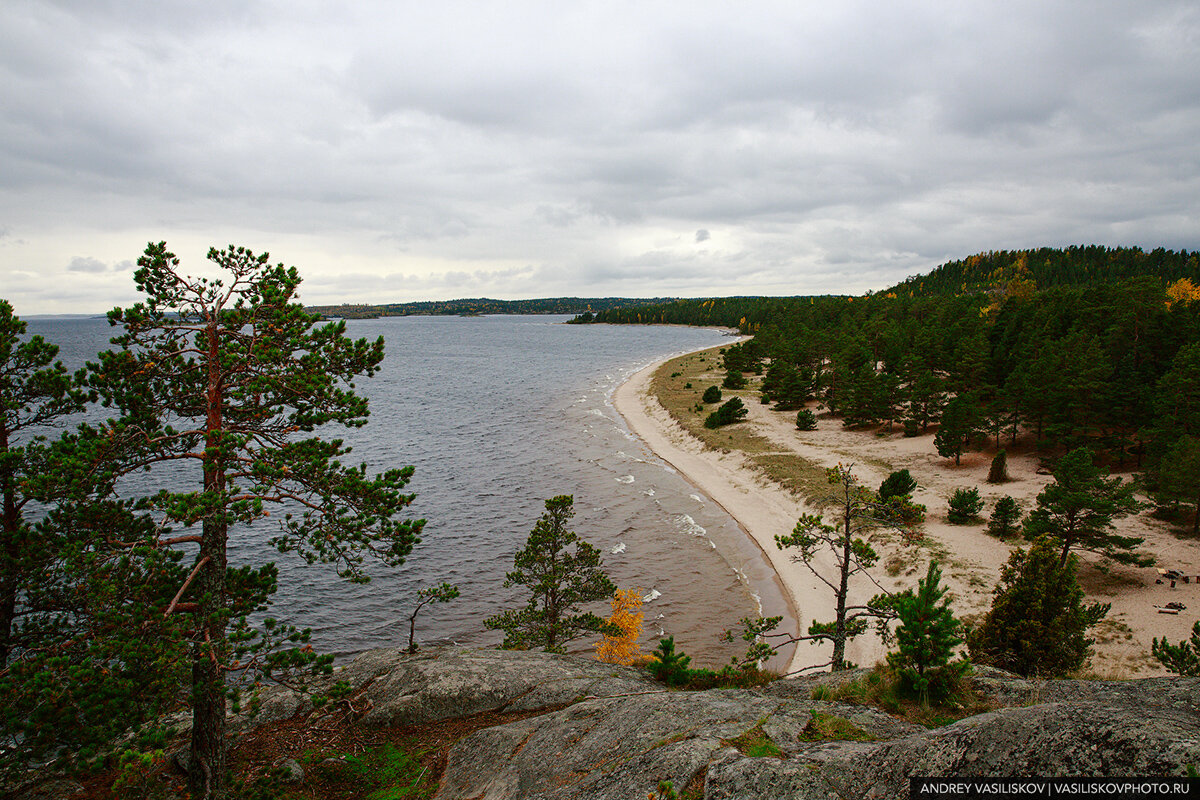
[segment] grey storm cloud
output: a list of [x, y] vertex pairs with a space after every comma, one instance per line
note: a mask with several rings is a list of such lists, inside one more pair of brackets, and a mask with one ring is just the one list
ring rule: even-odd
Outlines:
[[[300, 266], [309, 301], [434, 299], [463, 295], [671, 295], [866, 291], [980, 250], [1089, 243], [1196, 249], [1200, 238], [1200, 9], [1187, 0], [1035, 3], [931, 2], [804, 4], [775, 0], [736, 7], [720, 2], [587, 4], [363, 2], [339, 8], [225, 0], [200, 4], [13, 1], [0, 28], [0, 285], [21, 313], [105, 309], [132, 292], [127, 270], [146, 241], [164, 239], [198, 270], [208, 245], [243, 244]], [[48, 274], [78, 276], [72, 297], [56, 305], [43, 290]]]
[[104, 263], [94, 258], [80, 257], [76, 257], [71, 260], [66, 269], [71, 272], [94, 273], [101, 273], [108, 271], [108, 266]]

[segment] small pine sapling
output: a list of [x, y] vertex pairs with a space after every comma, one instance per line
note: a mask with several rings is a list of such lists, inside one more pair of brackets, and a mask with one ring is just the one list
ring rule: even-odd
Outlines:
[[722, 402], [722, 393], [720, 387], [715, 385], [711, 385], [705, 390], [702, 396], [702, 401], [707, 404]]
[[1076, 557], [1072, 554], [1065, 565], [1060, 562], [1054, 540], [1041, 539], [1026, 551], [1014, 551], [1001, 572], [990, 609], [982, 623], [968, 634], [967, 640], [971, 661], [1011, 671], [1026, 676], [1055, 677], [1067, 674], [1082, 667], [1088, 659], [1092, 642], [1086, 632], [1107, 615], [1110, 604], [1083, 604], [1084, 594], [1076, 579]]
[[647, 669], [656, 679], [670, 686], [682, 686], [686, 684], [690, 676], [689, 666], [691, 658], [681, 652], [676, 653], [673, 635], [660, 640], [658, 648], [652, 653], [652, 659], [648, 665]]
[[455, 586], [445, 582], [438, 585], [420, 589], [417, 593], [418, 601], [409, 618], [410, 626], [408, 644], [405, 652], [416, 653], [419, 649], [415, 642], [415, 623], [419, 612], [426, 605], [432, 603], [442, 603], [449, 602], [459, 597], [459, 589]]
[[936, 562], [930, 562], [926, 577], [920, 580], [915, 594], [911, 589], [890, 598], [900, 624], [895, 633], [898, 651], [887, 655], [887, 661], [897, 674], [901, 690], [916, 698], [925, 707], [931, 702], [939, 702], [949, 695], [970, 664], [964, 660], [951, 661], [955, 650], [963, 641], [960, 635], [961, 624], [953, 615], [948, 601], [943, 598], [947, 590], [940, 585], [941, 570]]
[[817, 422], [815, 414], [810, 409], [802, 409], [797, 414], [796, 421], [796, 425], [799, 430], [808, 431], [815, 430], [817, 426]]
[[977, 519], [984, 506], [984, 502], [981, 498], [977, 488], [966, 489], [960, 488], [954, 492], [949, 502], [948, 521], [952, 524], [958, 525], [971, 523]]
[[1020, 507], [1015, 499], [1009, 496], [1005, 496], [997, 499], [987, 526], [987, 532], [991, 535], [1001, 539], [1007, 539], [1016, 537], [1020, 533], [1019, 522], [1021, 515]]

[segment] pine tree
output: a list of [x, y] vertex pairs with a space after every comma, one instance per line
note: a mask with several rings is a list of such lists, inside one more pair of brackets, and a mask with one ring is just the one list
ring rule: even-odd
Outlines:
[[1160, 502], [1182, 502], [1190, 504], [1193, 510], [1192, 536], [1200, 535], [1200, 440], [1188, 434], [1180, 437], [1161, 459], [1158, 468], [1158, 486], [1155, 495]]
[[578, 605], [612, 597], [617, 588], [602, 570], [600, 552], [567, 527], [574, 514], [572, 495], [560, 495], [545, 501], [546, 512], [534, 526], [523, 549], [514, 556], [515, 571], [507, 573], [504, 587], [525, 586], [530, 590], [530, 598], [523, 608], [504, 611], [485, 620], [486, 627], [505, 631], [502, 647], [508, 649], [541, 648], [549, 652], [564, 652], [567, 643], [588, 634], [620, 635], [622, 629], [589, 612], [579, 613]]
[[1133, 497], [1133, 484], [1123, 482], [1120, 478], [1105, 478], [1101, 469], [1093, 463], [1091, 452], [1085, 448], [1078, 448], [1063, 456], [1055, 466], [1054, 479], [1037, 497], [1037, 505], [1023, 524], [1026, 538], [1053, 537], [1060, 545], [1060, 564], [1065, 566], [1070, 553], [1074, 549], [1090, 551], [1124, 564], [1148, 567], [1154, 559], [1131, 551], [1144, 540], [1139, 537], [1123, 536], [1115, 532], [1113, 520], [1139, 511], [1143, 505]]
[[894, 497], [906, 497], [910, 498], [917, 487], [917, 482], [907, 469], [892, 472], [881, 484], [878, 492], [879, 500], [886, 502]]
[[[790, 638], [775, 649], [793, 641], [828, 642], [833, 645], [831, 660], [818, 666], [830, 666], [832, 671], [848, 669], [854, 666], [845, 660], [846, 643], [866, 631], [869, 619], [881, 620], [892, 615], [877, 596], [865, 605], [850, 605], [849, 600], [851, 578], [867, 572], [877, 562], [878, 554], [862, 537], [867, 531], [884, 525], [903, 530], [903, 524], [893, 516], [890, 507], [879, 502], [875, 493], [862, 486], [852, 471], [853, 465], [827, 469], [827, 481], [836, 488], [828, 499], [840, 517], [835, 525], [826, 524], [820, 515], [801, 515], [791, 535], [775, 537], [780, 550], [795, 546], [801, 553], [792, 560], [800, 561], [833, 592], [835, 603], [835, 619], [828, 622], [812, 621], [806, 635]], [[835, 574], [827, 575], [817, 566], [824, 563], [832, 557]]]
[[96, 364], [89, 364], [89, 384], [120, 416], [78, 436], [75, 457], [120, 473], [193, 463], [203, 477], [195, 486], [179, 487], [178, 470], [142, 505], [160, 520], [155, 547], [194, 546], [189, 572], [160, 614], [179, 617], [189, 639], [193, 720], [188, 783], [194, 800], [220, 796], [225, 778], [225, 709], [229, 676], [250, 669], [261, 674], [289, 668], [328, 668], [329, 657], [318, 659], [305, 644], [307, 633], [269, 619], [256, 631], [249, 618], [267, 607], [278, 575], [273, 565], [229, 565], [229, 540], [280, 507], [279, 534], [271, 541], [281, 552], [294, 551], [310, 562], [334, 563], [341, 577], [364, 583], [367, 556], [391, 565], [404, 563], [424, 523], [395, 519], [414, 497], [401, 493], [413, 469], [391, 469], [378, 475], [340, 463], [349, 451], [337, 438], [301, 437], [330, 422], [358, 428], [366, 422], [367, 402], [352, 392], [353, 379], [374, 374], [383, 356], [383, 341], [348, 340], [344, 323], [321, 324], [296, 301], [299, 273], [242, 248], [211, 249], [207, 257], [223, 270], [219, 280], [182, 276], [177, 258], [161, 243], [148, 245], [134, 277], [144, 302], [109, 313], [110, 323], [124, 329]]
[[1054, 543], [1041, 539], [1027, 550], [1016, 550], [1002, 569], [1001, 578], [994, 591], [993, 603], [982, 624], [967, 636], [971, 662], [993, 666], [1027, 676], [1052, 677], [1061, 676], [1083, 667], [1089, 655], [1091, 642], [1085, 634], [1108, 613], [1109, 604], [1083, 604], [1084, 594], [1075, 577], [1076, 558], [1072, 556], [1061, 564]]
[[948, 520], [951, 524], [967, 524], [977, 519], [980, 512], [984, 508], [984, 503], [976, 486], [969, 489], [960, 488], [955, 491], [949, 501]]
[[1021, 514], [1020, 508], [1016, 500], [1008, 495], [997, 499], [987, 526], [987, 533], [1001, 539], [1006, 539], [1016, 536], [1019, 532], [1018, 524]]
[[460, 593], [458, 587], [447, 582], [443, 582], [437, 585], [423, 588], [417, 591], [417, 601], [409, 618], [410, 628], [406, 652], [415, 653], [419, 650], [415, 640], [415, 625], [418, 614], [424, 606], [434, 603], [447, 603], [459, 597]]
[[960, 464], [961, 456], [971, 438], [976, 433], [978, 416], [973, 399], [966, 395], [959, 395], [948, 403], [942, 416], [934, 441], [937, 453], [945, 458], [954, 457], [956, 466]]
[[955, 649], [964, 642], [960, 635], [961, 625], [953, 615], [948, 601], [943, 598], [947, 590], [940, 585], [941, 571], [936, 562], [930, 562], [926, 577], [920, 580], [915, 594], [911, 589], [891, 598], [891, 605], [900, 623], [895, 632], [898, 650], [888, 654], [887, 661], [897, 672], [902, 690], [915, 696], [924, 705], [944, 699], [970, 664], [964, 660], [951, 662]]
[[722, 426], [739, 422], [747, 416], [748, 412], [740, 398], [734, 397], [724, 403], [715, 411], [709, 414], [704, 423], [706, 428], [714, 429]]
[[20, 645], [13, 639], [19, 599], [28, 595], [32, 581], [36, 581], [41, 568], [34, 558], [37, 547], [25, 510], [34, 499], [29, 489], [29, 479], [45, 469], [45, 448], [33, 441], [35, 433], [52, 425], [64, 415], [81, 408], [83, 397], [60, 362], [54, 362], [59, 348], [38, 335], [25, 339], [26, 323], [14, 315], [12, 305], [0, 299], [0, 504], [0, 670], [7, 665], [13, 648]]

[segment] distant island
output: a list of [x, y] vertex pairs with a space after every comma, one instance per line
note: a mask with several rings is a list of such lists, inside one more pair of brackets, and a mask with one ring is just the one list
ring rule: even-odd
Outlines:
[[502, 300], [486, 298], [475, 298], [440, 301], [427, 301], [406, 303], [318, 305], [308, 306], [307, 310], [327, 318], [370, 319], [388, 316], [475, 316], [491, 314], [568, 314], [579, 315], [670, 302], [674, 298], [592, 298], [561, 297], [521, 300]]

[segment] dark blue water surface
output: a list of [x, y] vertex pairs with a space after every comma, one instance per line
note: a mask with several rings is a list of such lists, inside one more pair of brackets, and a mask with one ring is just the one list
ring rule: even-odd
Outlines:
[[[356, 386], [371, 402], [370, 424], [359, 430], [328, 429], [324, 436], [342, 436], [355, 447], [348, 462], [366, 462], [371, 471], [414, 464], [412, 516], [428, 519], [423, 539], [404, 566], [393, 570], [375, 566], [369, 585], [340, 582], [329, 565], [308, 565], [291, 555], [280, 555], [265, 543], [275, 531], [268, 522], [237, 531], [231, 543], [231, 564], [274, 560], [281, 569], [272, 615], [313, 629], [317, 649], [342, 654], [407, 643], [407, 619], [419, 588], [448, 580], [462, 590], [458, 601], [423, 609], [418, 621], [418, 640], [478, 645], [498, 644], [500, 635], [483, 627], [483, 618], [521, 602], [520, 588], [503, 589], [504, 576], [549, 497], [571, 493], [575, 498], [574, 530], [605, 553], [604, 566], [618, 586], [644, 589], [647, 648], [660, 634], [674, 634], [681, 647], [707, 663], [723, 661], [738, 648], [717, 642], [719, 631], [764, 606], [767, 613], [781, 613], [782, 600], [762, 556], [729, 516], [634, 439], [609, 402], [614, 388], [636, 370], [665, 356], [725, 342], [718, 331], [678, 327], [561, 325], [566, 316], [490, 316], [482, 317], [398, 317], [347, 322], [352, 337], [385, 337], [387, 355], [380, 374]], [[94, 357], [114, 332], [103, 319], [30, 318], [29, 329], [60, 345], [60, 357], [71, 369]]]

